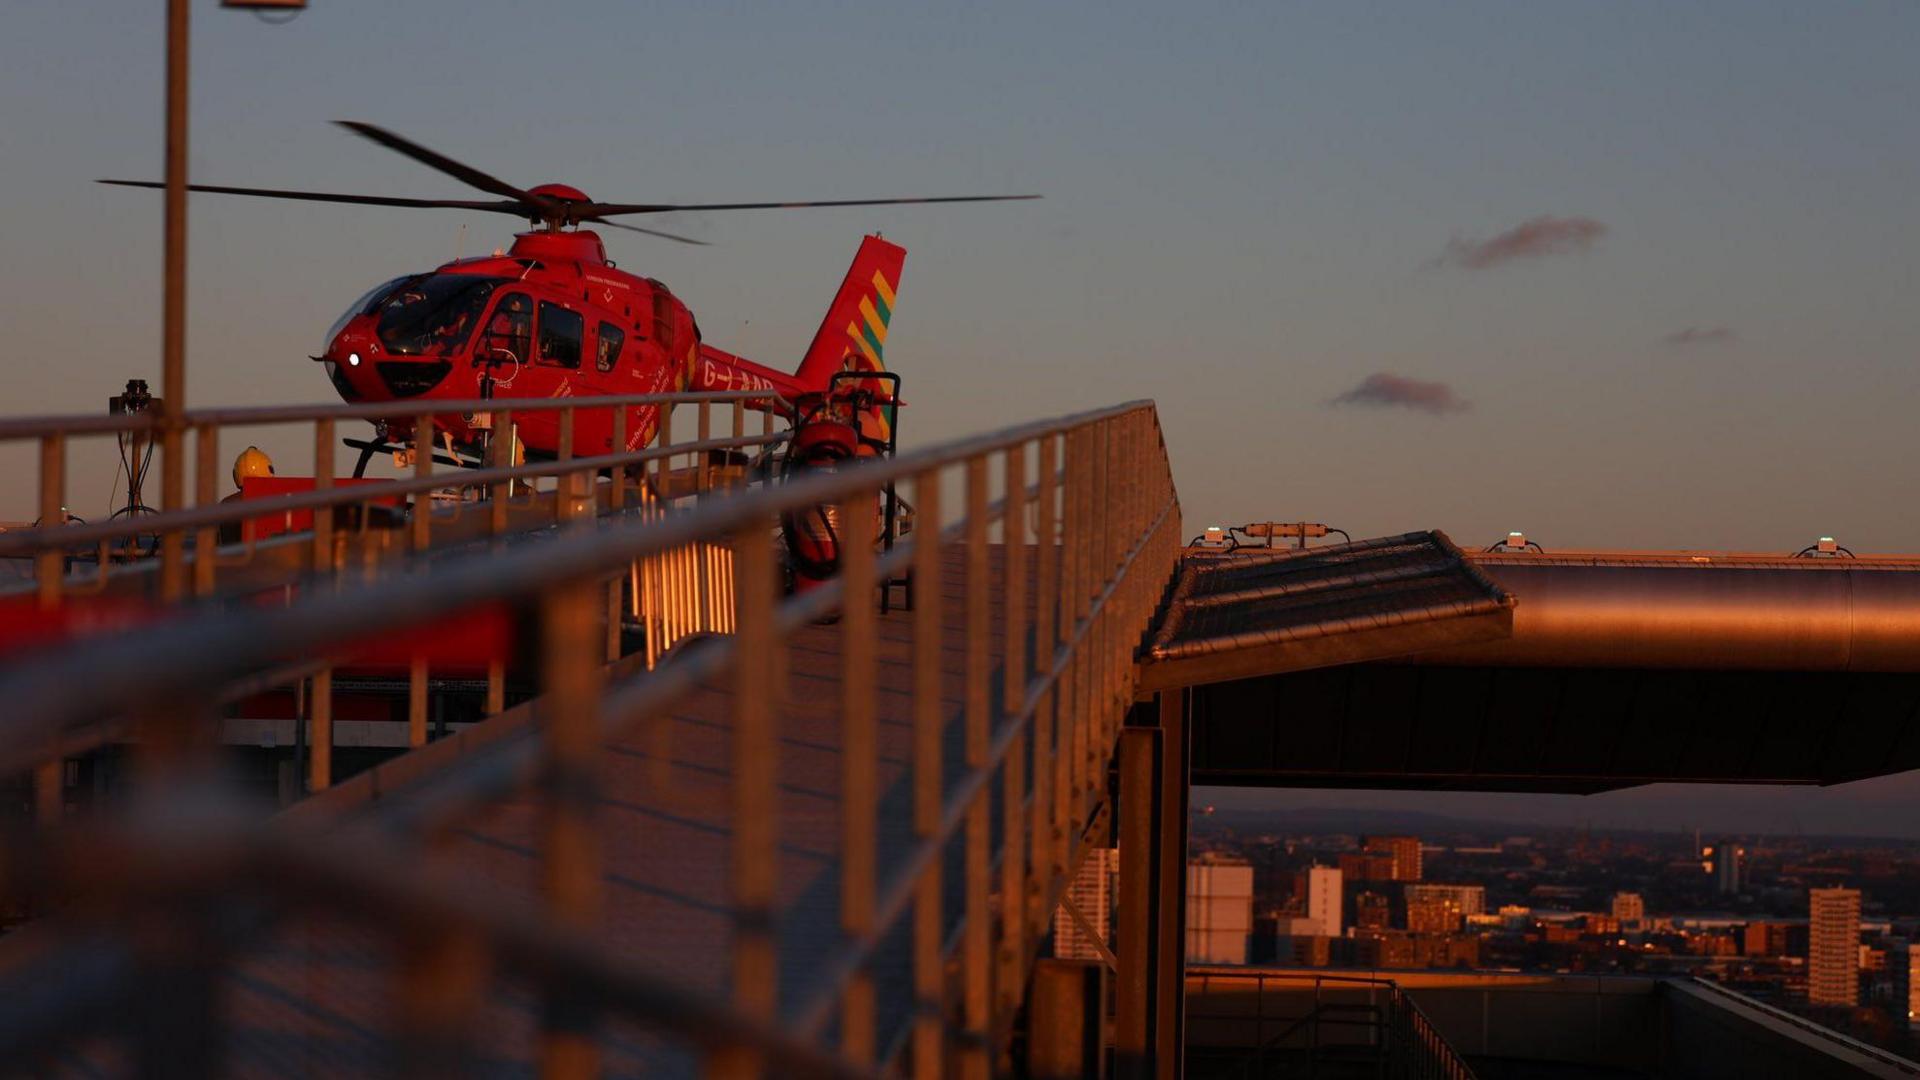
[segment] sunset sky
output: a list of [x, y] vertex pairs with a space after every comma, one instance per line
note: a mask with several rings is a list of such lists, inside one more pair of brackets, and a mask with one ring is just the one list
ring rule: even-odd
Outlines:
[[[192, 170], [195, 181], [420, 196], [469, 196], [458, 184], [329, 126], [339, 117], [377, 122], [522, 185], [564, 180], [601, 199], [660, 201], [1042, 192], [1044, 201], [993, 206], [746, 212], [664, 222], [715, 243], [696, 249], [615, 233], [608, 244], [623, 267], [663, 279], [697, 311], [708, 342], [782, 367], [795, 364], [862, 232], [878, 229], [910, 249], [887, 359], [905, 378], [907, 444], [1139, 396], [1159, 402], [1189, 527], [1270, 517], [1320, 519], [1360, 536], [1436, 527], [1478, 545], [1518, 528], [1545, 545], [1795, 549], [1826, 533], [1861, 551], [1918, 551], [1920, 272], [1920, 5], [1723, 3], [820, 5], [317, 1], [286, 25], [196, 4]], [[93, 185], [95, 177], [160, 178], [163, 5], [11, 0], [0, 39], [6, 153], [0, 156], [0, 308], [9, 413], [98, 410], [129, 376], [158, 380], [159, 195]], [[190, 392], [193, 404], [327, 401], [328, 385], [308, 356], [344, 305], [379, 280], [508, 243], [512, 221], [487, 215], [270, 203], [202, 195], [192, 201]], [[96, 515], [109, 504], [110, 454], [77, 453], [73, 507]], [[0, 521], [32, 516], [30, 457], [0, 455]]]

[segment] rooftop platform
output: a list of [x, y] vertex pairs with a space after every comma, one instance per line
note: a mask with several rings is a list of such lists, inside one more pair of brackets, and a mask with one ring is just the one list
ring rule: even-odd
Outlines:
[[1189, 1075], [1197, 1080], [1213, 1077], [1304, 1074], [1315, 1057], [1314, 1076], [1371, 1076], [1386, 1057], [1379, 1025], [1359, 1022], [1378, 1013], [1391, 993], [1402, 994], [1477, 1076], [1491, 1080], [1532, 1077], [1560, 1080], [1607, 1080], [1651, 1076], [1687, 1080], [1766, 1076], [1898, 1080], [1920, 1077], [1920, 1065], [1703, 979], [1615, 975], [1209, 966], [1188, 971]]
[[[1309, 587], [1267, 605], [1296, 603], [1298, 647], [1249, 645], [1187, 668], [1199, 676], [1192, 693], [1195, 783], [1264, 786], [1376, 787], [1588, 793], [1653, 782], [1832, 784], [1920, 767], [1920, 559], [1798, 557], [1707, 552], [1460, 553], [1461, 573], [1486, 581], [1511, 604], [1510, 634], [1364, 654], [1379, 613], [1320, 621], [1311, 597], [1325, 591], [1351, 606], [1397, 600], [1403, 582], [1323, 586], [1326, 569], [1300, 574]], [[1288, 564], [1205, 557], [1203, 576], [1284, 578]], [[1416, 563], [1406, 570], [1408, 585], [1433, 572]], [[1472, 617], [1435, 622], [1434, 636]], [[1269, 666], [1265, 674], [1249, 671], [1256, 655]]]

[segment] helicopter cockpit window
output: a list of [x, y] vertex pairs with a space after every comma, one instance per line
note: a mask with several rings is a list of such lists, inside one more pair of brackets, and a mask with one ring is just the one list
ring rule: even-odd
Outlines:
[[464, 347], [499, 280], [468, 275], [440, 274], [402, 284], [377, 304], [379, 318], [377, 332], [383, 346], [392, 354], [448, 356]]
[[538, 363], [571, 368], [579, 368], [584, 324], [583, 315], [544, 300], [540, 305]]
[[531, 300], [523, 293], [513, 292], [501, 298], [482, 337], [478, 354], [480, 360], [493, 361], [510, 359], [515, 362], [524, 362], [530, 359], [533, 323], [533, 308]]
[[624, 342], [624, 332], [612, 323], [600, 322], [597, 331], [596, 365], [599, 372], [611, 372], [617, 365]]
[[329, 328], [321, 348], [323, 353], [332, 347], [333, 342], [350, 321], [361, 314], [371, 313], [376, 308], [376, 302], [396, 287], [413, 279], [416, 275], [409, 275], [389, 280], [361, 295]]

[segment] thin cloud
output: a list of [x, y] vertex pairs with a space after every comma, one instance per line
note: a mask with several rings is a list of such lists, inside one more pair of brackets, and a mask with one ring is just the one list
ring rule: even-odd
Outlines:
[[1667, 345], [1679, 347], [1705, 346], [1729, 344], [1738, 340], [1738, 334], [1732, 329], [1725, 326], [1717, 326], [1709, 328], [1699, 328], [1690, 326], [1669, 334], [1662, 339]]
[[1377, 372], [1366, 377], [1355, 387], [1331, 399], [1328, 404], [1332, 406], [1397, 407], [1420, 411], [1439, 416], [1465, 411], [1470, 408], [1470, 403], [1459, 397], [1449, 385], [1441, 382], [1420, 380], [1385, 372]]
[[1484, 240], [1452, 239], [1443, 254], [1434, 261], [1436, 265], [1452, 265], [1473, 270], [1489, 269], [1514, 260], [1583, 253], [1591, 250], [1608, 231], [1608, 226], [1593, 218], [1540, 216], [1526, 221], [1512, 228]]

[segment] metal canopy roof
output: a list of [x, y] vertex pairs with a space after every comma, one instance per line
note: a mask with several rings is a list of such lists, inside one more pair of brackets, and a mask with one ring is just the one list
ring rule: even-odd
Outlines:
[[1435, 530], [1304, 550], [1267, 549], [1188, 555], [1162, 621], [1141, 661], [1139, 689], [1144, 692], [1397, 656], [1413, 652], [1503, 638], [1511, 633], [1514, 598], [1467, 560], [1444, 534]]

